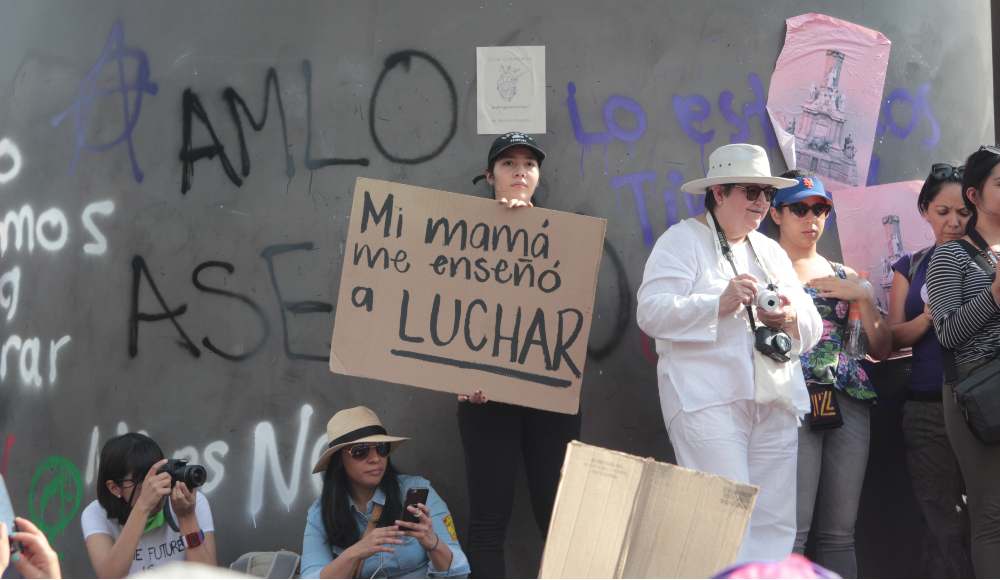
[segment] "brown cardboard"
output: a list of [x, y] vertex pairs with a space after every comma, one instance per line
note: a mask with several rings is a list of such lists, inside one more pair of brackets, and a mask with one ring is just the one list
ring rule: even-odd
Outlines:
[[542, 562], [540, 578], [687, 578], [710, 577], [733, 563], [742, 541], [758, 492], [758, 487], [734, 482], [721, 477], [573, 441], [568, 447]]
[[[465, 395], [480, 389], [492, 400], [565, 413], [577, 413], [606, 224], [606, 220], [537, 208], [510, 210], [492, 200], [360, 177], [356, 184], [331, 344], [330, 371]], [[464, 220], [469, 239], [463, 250], [460, 220]], [[436, 332], [431, 329], [434, 300], [438, 301]], [[503, 338], [517, 335], [517, 345]], [[447, 245], [446, 231], [456, 232]], [[496, 341], [498, 316], [500, 340]]]

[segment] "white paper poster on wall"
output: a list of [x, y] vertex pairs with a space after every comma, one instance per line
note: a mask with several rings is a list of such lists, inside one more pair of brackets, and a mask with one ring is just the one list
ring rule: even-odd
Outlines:
[[540, 134], [544, 134], [546, 129], [545, 70], [545, 46], [500, 46], [496, 47], [477, 47], [477, 120], [478, 134], [501, 134], [511, 131]]

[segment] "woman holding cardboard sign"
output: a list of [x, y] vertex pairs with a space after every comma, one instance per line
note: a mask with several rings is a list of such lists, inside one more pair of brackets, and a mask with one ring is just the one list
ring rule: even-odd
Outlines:
[[707, 213], [672, 225], [658, 240], [648, 260], [638, 295], [637, 321], [641, 329], [657, 342], [660, 401], [669, 437], [680, 465], [760, 486], [760, 493], [739, 556], [740, 560], [781, 560], [792, 550], [795, 534], [795, 506], [788, 493], [794, 489], [797, 441], [797, 418], [809, 411], [809, 400], [797, 356], [817, 343], [823, 326], [810, 297], [805, 293], [785, 252], [777, 243], [756, 231], [767, 211], [776, 187], [794, 185], [794, 180], [771, 176], [766, 152], [757, 145], [733, 144], [720, 147], [710, 155], [708, 177], [683, 184], [682, 191], [704, 194]]
[[870, 430], [870, 408], [877, 398], [872, 383], [859, 363], [864, 353], [851, 350], [852, 340], [867, 337], [869, 355], [879, 361], [891, 353], [892, 334], [879, 312], [871, 285], [849, 267], [830, 261], [818, 253], [817, 246], [833, 207], [832, 199], [819, 178], [795, 170], [782, 175], [797, 180], [794, 186], [777, 190], [770, 213], [779, 230], [779, 242], [791, 260], [799, 279], [812, 299], [823, 321], [823, 334], [816, 346], [800, 358], [812, 405], [806, 423], [799, 428], [797, 480], [797, 529], [795, 551], [803, 554], [816, 512], [816, 561], [846, 578], [858, 577], [854, 530], [868, 458]]
[[[504, 547], [507, 526], [512, 515], [517, 465], [523, 455], [534, 515], [543, 538], [548, 528], [567, 444], [580, 434], [580, 415], [571, 415], [488, 401], [480, 390], [472, 394], [459, 396], [458, 420], [465, 454], [470, 505], [470, 523], [467, 545], [473, 578], [506, 578]], [[530, 136], [514, 132], [497, 137], [489, 151], [485, 176], [498, 202], [512, 209], [533, 207], [532, 199], [538, 184], [544, 152]]]

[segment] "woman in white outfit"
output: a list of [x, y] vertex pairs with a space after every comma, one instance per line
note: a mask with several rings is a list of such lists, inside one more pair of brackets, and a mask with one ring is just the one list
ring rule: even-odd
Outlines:
[[811, 298], [804, 292], [792, 265], [780, 245], [756, 231], [767, 212], [776, 187], [789, 187], [795, 181], [771, 176], [766, 152], [757, 145], [733, 144], [720, 147], [710, 155], [708, 177], [683, 184], [682, 191], [706, 194], [706, 214], [676, 223], [659, 238], [647, 262], [638, 297], [637, 323], [654, 340], [659, 357], [658, 376], [661, 405], [669, 436], [679, 465], [760, 486], [760, 492], [738, 560], [780, 560], [791, 552], [796, 531], [795, 493], [797, 449], [797, 424], [810, 407], [798, 355], [811, 349], [822, 334], [822, 322]]

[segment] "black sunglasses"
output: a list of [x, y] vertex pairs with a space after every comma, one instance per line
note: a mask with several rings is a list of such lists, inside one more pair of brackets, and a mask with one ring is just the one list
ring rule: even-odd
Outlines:
[[[940, 181], [954, 181], [961, 182], [964, 176], [965, 166], [955, 166], [945, 163], [936, 163], [932, 165], [930, 175], [934, 179]], [[1000, 155], [1000, 149], [995, 152]]]
[[748, 201], [754, 202], [763, 194], [767, 202], [771, 203], [776, 193], [777, 189], [771, 186], [762, 186], [754, 184], [735, 184], [730, 187], [743, 189]]
[[810, 205], [803, 202], [796, 202], [780, 206], [788, 209], [792, 213], [798, 217], [803, 218], [811, 211], [815, 217], [825, 217], [832, 211], [832, 205], [825, 203], [818, 203]]
[[387, 457], [391, 451], [391, 447], [389, 443], [384, 442], [382, 443], [359, 443], [348, 448], [348, 451], [351, 457], [356, 460], [361, 460], [368, 457], [370, 449], [374, 448], [380, 457]]

